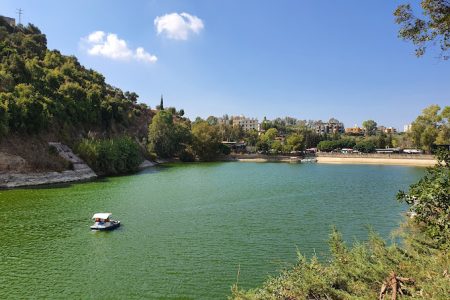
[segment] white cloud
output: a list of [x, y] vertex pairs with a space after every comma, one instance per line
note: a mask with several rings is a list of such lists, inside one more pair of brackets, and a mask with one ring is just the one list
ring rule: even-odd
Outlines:
[[92, 33], [88, 36], [88, 41], [92, 43], [99, 43], [103, 41], [105, 34], [103, 31], [96, 31]]
[[199, 34], [204, 27], [203, 21], [199, 18], [183, 12], [184, 13], [175, 13], [167, 14], [163, 16], [159, 16], [155, 18], [154, 23], [158, 34], [163, 34], [167, 37], [171, 39], [180, 40], [187, 40], [191, 34]]
[[89, 54], [103, 56], [114, 59], [129, 59], [132, 55], [132, 51], [128, 48], [127, 43], [123, 40], [118, 38], [117, 34], [108, 34], [104, 39], [105, 33], [97, 31], [89, 36], [87, 40], [91, 42], [91, 47], [88, 51]]
[[134, 51], [129, 48], [125, 40], [119, 38], [116, 34], [110, 33], [106, 34], [105, 32], [101, 31], [95, 31], [83, 39], [87, 45], [87, 50], [88, 54], [95, 56], [102, 56], [113, 59], [118, 60], [130, 60], [132, 59], [145, 62], [152, 63], [157, 62], [157, 57], [147, 52], [141, 47], [139, 47]]
[[144, 48], [140, 47], [139, 46], [136, 50], [135, 57], [138, 60], [153, 63], [157, 61], [157, 57], [154, 55], [152, 55], [145, 51]]

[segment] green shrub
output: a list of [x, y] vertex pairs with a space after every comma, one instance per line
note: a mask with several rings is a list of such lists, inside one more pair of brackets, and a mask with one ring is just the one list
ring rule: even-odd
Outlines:
[[231, 148], [229, 146], [222, 144], [220, 144], [219, 147], [221, 153], [225, 155], [229, 155], [231, 152]]
[[315, 257], [308, 259], [298, 252], [298, 262], [278, 276], [270, 278], [259, 288], [247, 291], [240, 290], [236, 284], [232, 288], [232, 299], [368, 299], [377, 299], [382, 285], [393, 270], [399, 277], [410, 278], [415, 281], [403, 284], [401, 289], [404, 296], [400, 299], [447, 299], [450, 292], [447, 272], [450, 261], [450, 256], [447, 251], [434, 249], [430, 240], [417, 231], [415, 227], [408, 223], [402, 231], [404, 242], [401, 248], [395, 244], [388, 245], [376, 234], [370, 233], [368, 241], [363, 243], [357, 242], [351, 247], [347, 247], [338, 231], [333, 230], [330, 237], [331, 260], [327, 263], [322, 263]]
[[355, 141], [352, 139], [338, 139], [340, 140], [323, 141], [319, 142], [318, 147], [317, 145], [318, 150], [325, 152], [330, 152], [334, 150], [346, 148], [353, 148], [355, 145]]
[[185, 148], [185, 145], [190, 143], [191, 139], [191, 134], [189, 126], [181, 122], [174, 122], [174, 116], [170, 111], [160, 110], [153, 118], [148, 130], [148, 142], [149, 140], [148, 148], [149, 152], [154, 152], [160, 157], [167, 158], [179, 155], [181, 151]]
[[191, 147], [187, 147], [187, 148], [181, 151], [179, 155], [179, 159], [184, 162], [194, 162], [195, 160], [195, 155], [192, 150]]
[[96, 140], [98, 139], [85, 139], [81, 141], [77, 148], [80, 157], [84, 159], [88, 165], [92, 167], [96, 172], [102, 175], [111, 175], [128, 173], [136, 171], [139, 165], [143, 160], [137, 144], [130, 137], [118, 137], [120, 138]]
[[400, 191], [397, 196], [398, 200], [403, 201], [410, 205], [410, 210], [416, 214], [414, 219], [418, 224], [423, 225], [425, 231], [436, 243], [442, 247], [450, 247], [450, 151], [440, 149], [437, 153], [438, 164], [434, 167], [428, 169], [424, 177], [418, 182], [412, 185], [407, 193]]
[[372, 141], [366, 140], [365, 140], [358, 142], [354, 147], [354, 149], [360, 152], [365, 153], [371, 153], [375, 152], [376, 147], [374, 143]]
[[205, 121], [193, 123], [191, 132], [192, 134], [192, 147], [194, 152], [199, 159], [203, 161], [208, 161], [216, 159], [220, 155], [221, 139], [218, 126], [216, 125], [211, 125]]

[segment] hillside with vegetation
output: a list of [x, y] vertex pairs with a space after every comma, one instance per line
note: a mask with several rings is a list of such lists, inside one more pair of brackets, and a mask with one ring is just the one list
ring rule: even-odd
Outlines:
[[70, 146], [99, 174], [103, 175], [127, 173], [135, 171], [144, 158], [168, 158], [179, 157], [182, 161], [213, 160], [230, 151], [221, 144], [220, 128], [200, 119], [193, 122], [183, 116], [185, 110], [171, 107], [165, 108], [162, 100], [155, 110], [137, 102], [139, 96], [133, 92], [125, 92], [106, 83], [103, 75], [80, 64], [76, 57], [62, 55], [58, 50], [48, 50], [46, 36], [33, 24], [11, 26], [0, 18], [0, 152], [18, 156], [25, 159], [28, 165], [20, 171], [40, 171], [53, 170], [60, 171], [71, 167], [48, 146], [49, 141], [60, 141]]
[[[0, 151], [21, 156], [27, 161], [29, 170], [60, 170], [66, 168], [65, 162], [50, 152], [47, 141], [59, 141], [78, 149], [87, 149], [77, 145], [84, 139], [89, 139], [91, 144], [101, 144], [103, 147], [90, 147], [89, 157], [103, 155], [108, 143], [100, 141], [104, 139], [118, 139], [117, 144], [131, 143], [132, 146], [120, 149], [133, 149], [131, 155], [136, 155], [134, 144], [139, 147], [137, 162], [141, 160], [145, 152], [147, 129], [153, 113], [146, 105], [137, 103], [138, 95], [133, 92], [125, 92], [106, 83], [104, 76], [94, 70], [83, 67], [74, 56], [62, 55], [58, 50], [48, 50], [46, 36], [33, 24], [25, 25], [11, 26], [0, 18]], [[136, 168], [136, 162], [125, 169], [130, 171]], [[112, 154], [115, 143], [109, 143]], [[122, 138], [129, 135], [132, 139]], [[82, 157], [88, 156], [81, 152]], [[96, 151], [95, 156], [91, 151]], [[110, 173], [110, 169], [104, 173]]]

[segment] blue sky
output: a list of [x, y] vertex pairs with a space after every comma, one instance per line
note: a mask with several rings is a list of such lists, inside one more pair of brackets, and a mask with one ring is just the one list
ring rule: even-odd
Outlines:
[[414, 57], [414, 46], [397, 38], [398, 29], [392, 14], [397, 5], [405, 1], [363, 1], [283, 0], [275, 1], [237, 0], [229, 1], [209, 0], [187, 1], [156, 0], [140, 1], [82, 0], [74, 1], [42, 0], [38, 1], [2, 0], [0, 4], [0, 14], [17, 17], [15, 9], [24, 9], [23, 22], [36, 24], [47, 36], [49, 49], [57, 48], [64, 54], [77, 56], [82, 64], [105, 75], [107, 82], [123, 89], [137, 92], [141, 101], [153, 107], [159, 103], [160, 94], [164, 94], [165, 105], [184, 109], [188, 117], [230, 114], [243, 114], [261, 119], [290, 116], [302, 119], [328, 119], [335, 116], [349, 127], [371, 118], [380, 124], [402, 128], [430, 104], [450, 105], [450, 68], [447, 62], [438, 60], [433, 52], [420, 59]]

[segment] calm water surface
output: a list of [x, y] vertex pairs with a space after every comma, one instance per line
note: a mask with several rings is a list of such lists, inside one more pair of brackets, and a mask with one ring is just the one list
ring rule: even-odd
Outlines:
[[[92, 298], [129, 299], [135, 298], [194, 299], [223, 299], [229, 294], [240, 264], [239, 286], [246, 288], [254, 287], [290, 263], [295, 262], [297, 249], [309, 256], [316, 254], [323, 257], [327, 255], [327, 238], [334, 223], [349, 242], [366, 239], [368, 224], [387, 239], [391, 230], [398, 225], [405, 207], [394, 200], [396, 192], [414, 182], [423, 174], [424, 169], [408, 167], [392, 166], [249, 163], [207, 163], [201, 164], [176, 164], [145, 171], [137, 175], [111, 178], [99, 181], [56, 188], [28, 189], [0, 191], [0, 298]], [[94, 212], [112, 212], [124, 225], [114, 232], [90, 232], [91, 217]]]

